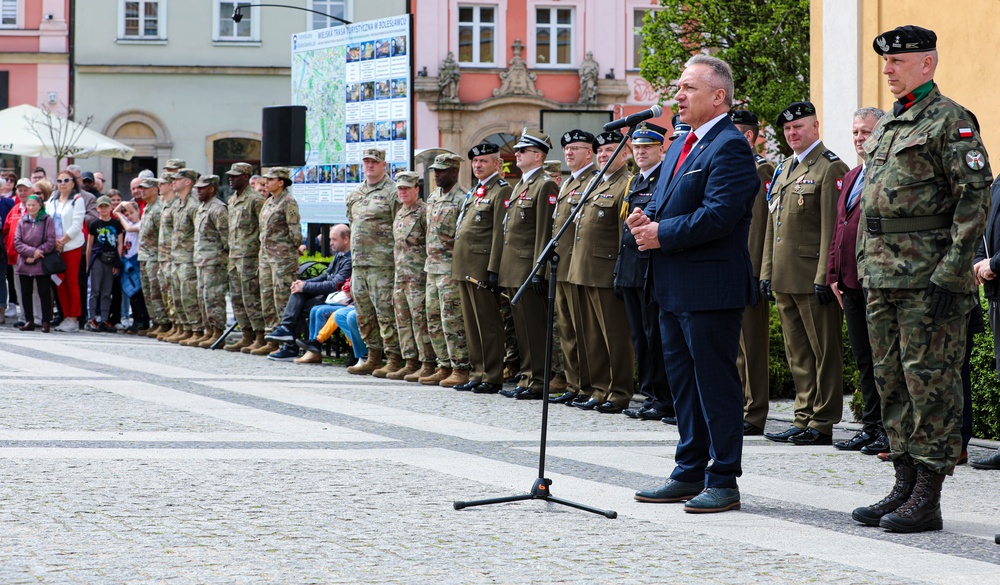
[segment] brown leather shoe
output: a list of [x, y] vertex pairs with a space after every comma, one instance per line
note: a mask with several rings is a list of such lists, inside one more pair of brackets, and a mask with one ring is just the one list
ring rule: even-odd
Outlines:
[[419, 378], [419, 383], [426, 385], [439, 385], [441, 381], [449, 377], [452, 373], [451, 368], [438, 367], [432, 375]]
[[322, 354], [310, 351], [306, 351], [306, 353], [302, 356], [293, 360], [294, 363], [299, 364], [322, 364], [323, 362]]
[[469, 380], [469, 370], [465, 369], [454, 369], [450, 375], [439, 383], [440, 386], [445, 387], [452, 387], [467, 383]]

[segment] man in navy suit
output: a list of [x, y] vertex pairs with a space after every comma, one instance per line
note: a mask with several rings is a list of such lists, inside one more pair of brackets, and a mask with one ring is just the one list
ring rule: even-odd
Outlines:
[[665, 365], [674, 398], [680, 436], [675, 455], [676, 467], [662, 487], [636, 492], [636, 500], [657, 503], [686, 501], [685, 512], [697, 513], [721, 512], [741, 507], [737, 479], [740, 475], [743, 434], [743, 392], [736, 364], [743, 308], [756, 302], [753, 271], [747, 244], [753, 202], [760, 184], [750, 146], [728, 116], [733, 100], [733, 82], [730, 67], [722, 60], [700, 54], [689, 61], [679, 81], [676, 96], [681, 120], [693, 128], [684, 141], [677, 140], [666, 153], [662, 174], [653, 199], [644, 211], [634, 210], [626, 221], [641, 250], [650, 249], [655, 297], [659, 303]]

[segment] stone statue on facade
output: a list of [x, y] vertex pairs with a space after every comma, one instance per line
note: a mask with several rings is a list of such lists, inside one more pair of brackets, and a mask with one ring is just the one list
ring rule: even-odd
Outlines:
[[534, 84], [537, 76], [533, 73], [529, 72], [521, 55], [524, 46], [519, 39], [516, 39], [512, 46], [514, 53], [507, 70], [500, 73], [501, 87], [493, 90], [493, 97], [516, 95], [525, 95], [535, 97], [542, 97], [542, 91], [536, 89]]
[[589, 50], [579, 70], [580, 88], [580, 93], [579, 104], [591, 105], [597, 103], [597, 87], [599, 72], [599, 65], [593, 58], [593, 53]]
[[448, 52], [446, 59], [441, 62], [439, 71], [438, 80], [440, 95], [440, 102], [449, 103], [458, 103], [458, 91], [461, 74], [460, 68], [454, 57], [453, 52]]

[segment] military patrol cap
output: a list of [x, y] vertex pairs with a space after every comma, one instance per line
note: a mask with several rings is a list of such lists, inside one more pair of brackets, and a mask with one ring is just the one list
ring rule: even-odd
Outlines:
[[747, 110], [732, 110], [730, 113], [730, 118], [735, 125], [759, 126], [759, 120], [757, 116], [754, 112]]
[[630, 136], [633, 144], [663, 144], [665, 140], [666, 129], [654, 124], [643, 121], [633, 129]]
[[435, 170], [444, 170], [452, 168], [460, 168], [463, 159], [459, 155], [451, 153], [445, 153], [436, 156], [433, 164], [429, 166], [430, 169]]
[[561, 147], [566, 147], [568, 144], [581, 142], [591, 145], [592, 149], [596, 152], [597, 145], [595, 136], [592, 134], [583, 130], [575, 129], [563, 134], [560, 140]]
[[550, 137], [539, 130], [524, 128], [521, 135], [518, 143], [514, 147], [515, 149], [533, 147], [538, 149], [547, 154], [552, 147]]
[[156, 187], [160, 184], [160, 181], [154, 178], [144, 178], [139, 184], [140, 188], [146, 189]]
[[243, 175], [253, 175], [253, 167], [249, 163], [241, 162], [237, 162], [232, 164], [231, 169], [224, 174], [229, 175], [236, 176]]
[[201, 175], [196, 170], [189, 168], [182, 168], [174, 174], [175, 179], [183, 178], [187, 178], [193, 181], [197, 181]]
[[419, 185], [420, 176], [418, 173], [411, 171], [400, 171], [395, 176], [395, 181], [397, 186], [408, 187], [415, 187]]
[[111, 199], [107, 196], [103, 196], [98, 197], [96, 201], [96, 207], [109, 206], [109, 208], [112, 204]]
[[558, 160], [547, 160], [543, 162], [543, 171], [547, 173], [561, 173], [561, 167], [562, 163]]
[[933, 31], [914, 25], [906, 25], [888, 31], [875, 38], [873, 42], [873, 49], [880, 55], [930, 51], [936, 49], [936, 35]]
[[479, 156], [499, 153], [500, 147], [494, 144], [485, 142], [475, 146], [468, 151], [468, 157], [470, 160], [475, 157]]
[[378, 162], [385, 162], [385, 151], [381, 149], [373, 148], [367, 148], [363, 152], [362, 160], [368, 159], [372, 159]]
[[206, 187], [210, 185], [218, 186], [220, 180], [219, 176], [215, 175], [202, 175], [200, 180], [193, 186], [197, 188]]
[[262, 178], [269, 179], [274, 178], [278, 178], [291, 181], [291, 172], [289, 168], [283, 167], [272, 167], [268, 173], [262, 175]]
[[625, 135], [618, 131], [610, 131], [606, 132], [603, 132], [597, 135], [596, 140], [596, 146], [603, 146], [609, 144], [617, 144], [625, 141], [626, 137]]
[[780, 129], [784, 123], [789, 122], [810, 116], [815, 116], [817, 113], [813, 103], [806, 101], [794, 102], [782, 111], [777, 118], [776, 125]]
[[169, 168], [180, 169], [186, 167], [186, 161], [182, 159], [170, 159], [165, 163], [164, 168]]
[[177, 175], [173, 173], [169, 172], [163, 172], [157, 180], [159, 184], [160, 183], [169, 183], [176, 179]]

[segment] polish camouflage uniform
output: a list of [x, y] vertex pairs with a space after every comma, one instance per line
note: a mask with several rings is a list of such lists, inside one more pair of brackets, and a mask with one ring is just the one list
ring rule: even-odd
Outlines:
[[[942, 95], [935, 83], [926, 96], [906, 105], [897, 102], [896, 111], [883, 117], [865, 144], [866, 176], [860, 203], [862, 214], [858, 251], [859, 270], [868, 293], [868, 320], [876, 380], [893, 459], [922, 464], [936, 474], [951, 474], [960, 455], [963, 406], [961, 369], [965, 355], [968, 314], [978, 300], [972, 266], [975, 253], [985, 229], [990, 201], [991, 171], [974, 114]], [[954, 309], [942, 318], [934, 318], [929, 314], [932, 296], [928, 288], [932, 284], [958, 295]]]
[[[251, 185], [239, 193], [234, 193], [228, 198], [229, 224], [229, 263], [228, 276], [234, 316], [243, 332], [264, 331], [259, 274], [260, 231], [259, 224], [260, 213], [265, 200]], [[235, 163], [231, 171], [243, 171], [248, 175], [252, 173], [252, 167], [246, 163]]]
[[[173, 228], [171, 248], [171, 257], [173, 273], [172, 288], [174, 292], [174, 302], [180, 324], [196, 331], [202, 327], [197, 288], [197, 275], [193, 255], [194, 251], [195, 219], [199, 202], [192, 187], [192, 191], [183, 202], [177, 196], [173, 216]], [[181, 169], [177, 175], [187, 174], [197, 176], [196, 172], [190, 169]]]
[[[394, 276], [393, 301], [402, 359], [416, 359], [426, 364], [432, 360], [427, 351], [430, 340], [427, 329], [426, 312], [426, 288], [427, 278], [424, 269], [427, 255], [426, 240], [426, 204], [419, 198], [412, 207], [401, 206], [393, 222], [394, 252], [395, 269]], [[411, 179], [415, 187], [418, 176], [414, 173], [399, 173], [396, 181], [407, 181]]]
[[392, 237], [392, 222], [401, 204], [397, 198], [395, 182], [387, 175], [374, 185], [363, 182], [348, 195], [346, 202], [347, 215], [351, 229], [352, 273], [352, 294], [356, 308], [358, 325], [364, 342], [371, 349], [399, 355], [399, 341], [395, 325], [395, 312], [392, 306], [392, 295], [394, 279], [394, 264], [391, 247], [386, 244]]
[[[228, 286], [227, 272], [229, 240], [228, 211], [225, 203], [214, 196], [207, 201], [200, 203], [197, 210], [195, 224], [196, 231], [193, 257], [197, 275], [197, 286], [199, 305], [203, 323], [208, 327], [221, 332], [225, 330], [226, 320], [226, 294]], [[215, 175], [206, 175], [194, 187], [206, 188], [213, 184], [218, 188], [219, 177]]]
[[[427, 198], [427, 258], [425, 268], [428, 275], [426, 294], [427, 316], [427, 329], [440, 367], [458, 370], [470, 370], [470, 365], [460, 293], [457, 285], [452, 278], [452, 259], [458, 215], [465, 198], [466, 189], [456, 183], [447, 194], [439, 187]], [[461, 159], [456, 155], [441, 155], [430, 168], [434, 168], [444, 156], [454, 157], [458, 161], [446, 163], [457, 167]]]
[[[260, 278], [261, 302], [264, 324], [267, 329], [272, 330], [279, 325], [279, 317], [283, 312], [288, 301], [291, 285], [297, 278], [299, 253], [298, 249], [302, 241], [298, 203], [286, 189], [275, 195], [271, 195], [263, 204], [259, 218], [260, 232], [259, 272]], [[287, 168], [276, 167], [263, 177], [290, 179], [290, 172]]]
[[[178, 203], [178, 199], [173, 194], [169, 200], [161, 196], [158, 200], [161, 204], [157, 251], [158, 255], [158, 280], [168, 323], [181, 324], [183, 320], [178, 311], [173, 292], [172, 236], [174, 211]], [[159, 182], [170, 182], [173, 178], [173, 173], [162, 173]]]
[[[157, 325], [166, 325], [170, 323], [170, 319], [166, 310], [159, 280], [160, 265], [158, 258], [158, 241], [163, 205], [159, 197], [151, 204], [146, 205], [142, 218], [139, 236], [139, 244], [138, 259], [140, 267], [140, 280], [142, 289], [153, 319]], [[144, 188], [156, 187], [159, 183], [154, 179], [145, 179], [139, 184]]]

